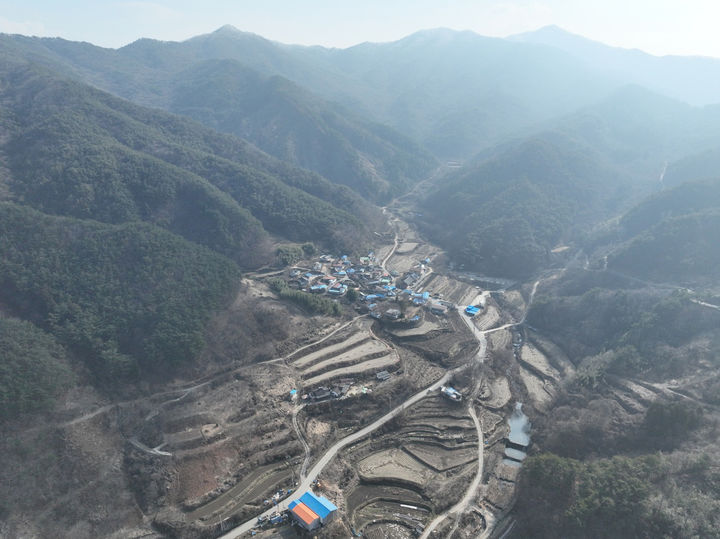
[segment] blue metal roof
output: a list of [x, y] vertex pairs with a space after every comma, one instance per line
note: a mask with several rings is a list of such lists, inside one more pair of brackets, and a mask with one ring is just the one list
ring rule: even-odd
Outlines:
[[288, 509], [292, 510], [294, 507], [300, 503], [299, 500], [294, 500], [290, 502], [288, 506]]
[[322, 520], [333, 512], [337, 510], [336, 506], [326, 498], [322, 496], [317, 496], [309, 491], [301, 496], [299, 500], [303, 503], [312, 511], [318, 515]]

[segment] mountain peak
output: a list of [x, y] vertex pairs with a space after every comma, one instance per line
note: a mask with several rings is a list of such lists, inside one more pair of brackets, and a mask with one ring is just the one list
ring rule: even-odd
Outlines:
[[591, 42], [593, 41], [556, 25], [548, 25], [535, 30], [507, 36], [509, 40], [516, 41], [547, 44], [554, 44], [559, 41], [566, 42], [574, 41]]
[[211, 33], [214, 34], [233, 34], [244, 33], [236, 27], [230, 24], [225, 24], [213, 32]]

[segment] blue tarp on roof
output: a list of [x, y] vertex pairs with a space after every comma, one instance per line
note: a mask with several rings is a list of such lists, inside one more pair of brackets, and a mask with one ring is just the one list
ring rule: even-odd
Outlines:
[[430, 297], [429, 291], [428, 293], [427, 291], [422, 294], [423, 299], [427, 299], [426, 300]]
[[317, 496], [309, 491], [300, 497], [300, 501], [305, 504], [308, 508], [319, 516], [323, 520], [333, 512], [337, 510], [336, 506], [326, 498], [322, 496]]

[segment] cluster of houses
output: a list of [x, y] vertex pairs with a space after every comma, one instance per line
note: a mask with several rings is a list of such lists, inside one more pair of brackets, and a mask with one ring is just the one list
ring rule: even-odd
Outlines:
[[304, 268], [294, 268], [290, 274], [290, 285], [294, 284], [299, 288], [312, 293], [342, 296], [347, 292], [348, 288], [362, 288], [378, 283], [389, 284], [395, 279], [379, 265], [374, 253], [370, 253], [367, 257], [361, 257], [355, 262], [346, 255], [336, 258], [329, 255], [323, 255], [313, 265], [312, 269]]
[[[445, 316], [453, 305], [438, 298], [432, 298], [429, 292], [413, 290], [425, 273], [430, 260], [426, 259], [418, 262], [411, 270], [402, 275], [395, 272], [388, 272], [382, 266], [373, 252], [353, 260], [346, 255], [337, 258], [329, 255], [323, 255], [313, 263], [312, 268], [293, 267], [289, 275], [289, 284], [307, 292], [318, 294], [325, 294], [338, 297], [344, 296], [350, 288], [357, 290], [361, 305], [372, 318], [393, 321], [401, 320], [405, 324], [418, 324], [422, 322], [421, 308], [425, 308], [436, 316]], [[408, 317], [407, 310], [398, 308], [402, 305], [413, 307]], [[390, 299], [400, 305], [382, 304]]]

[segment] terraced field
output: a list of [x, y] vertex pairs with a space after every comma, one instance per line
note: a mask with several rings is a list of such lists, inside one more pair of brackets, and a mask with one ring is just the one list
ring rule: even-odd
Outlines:
[[546, 378], [557, 379], [559, 376], [559, 372], [552, 366], [550, 364], [546, 356], [530, 343], [526, 343], [523, 347], [521, 356], [522, 360], [528, 364]]
[[442, 398], [435, 392], [408, 409], [395, 428], [372, 440], [366, 440], [347, 450], [343, 458], [357, 470], [359, 483], [348, 496], [349, 516], [355, 530], [369, 537], [410, 537], [420, 532], [436, 513], [457, 501], [462, 495], [477, 467], [477, 435], [474, 425], [465, 408]]
[[387, 330], [393, 335], [400, 338], [408, 338], [425, 336], [434, 331], [444, 330], [447, 327], [436, 322], [425, 320], [420, 326], [409, 328], [400, 328]]
[[432, 294], [439, 294], [442, 299], [457, 304], [461, 304], [463, 299], [467, 296], [470, 290], [475, 291], [474, 287], [463, 282], [438, 274], [433, 274], [428, 279], [424, 288]]
[[399, 363], [399, 358], [396, 352], [385, 343], [375, 338], [370, 329], [372, 322], [368, 320], [360, 320], [335, 339], [305, 353], [294, 357], [290, 360], [290, 365], [299, 371], [299, 376], [306, 388], [311, 388], [338, 378], [376, 373], [381, 370], [391, 369]]
[[331, 380], [371, 372], [376, 372], [387, 369], [392, 366], [396, 365], [398, 361], [397, 355], [393, 352], [381, 357], [360, 361], [352, 365], [345, 367], [333, 369], [321, 374], [304, 380], [306, 387], [312, 387]]
[[500, 321], [500, 315], [497, 308], [493, 305], [488, 304], [486, 308], [474, 318], [475, 325], [481, 330], [488, 330], [498, 325]]
[[396, 251], [397, 254], [407, 254], [413, 252], [417, 248], [419, 244], [415, 242], [406, 242], [399, 244], [399, 245]]
[[214, 524], [240, 513], [244, 505], [253, 501], [259, 501], [259, 498], [284, 484], [289, 483], [293, 476], [292, 470], [284, 463], [258, 467], [245, 476], [234, 486], [207, 504], [203, 505], [187, 514], [187, 519], [191, 521], [199, 519], [207, 524]]
[[512, 394], [511, 396], [510, 386], [507, 378], [503, 376], [499, 376], [486, 385], [483, 393], [481, 397], [484, 406], [488, 408], [497, 410], [503, 408], [510, 401]]

